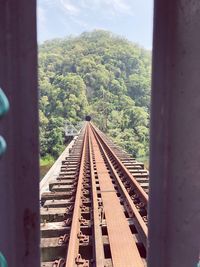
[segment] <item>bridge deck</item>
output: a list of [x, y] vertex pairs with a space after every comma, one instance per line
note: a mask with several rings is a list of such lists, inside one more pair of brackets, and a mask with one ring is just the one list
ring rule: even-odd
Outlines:
[[60, 162], [60, 171], [52, 178], [49, 174], [49, 192], [44, 192], [41, 196], [42, 201], [41, 214], [41, 232], [42, 266], [50, 266], [85, 267], [95, 266], [102, 267], [139, 267], [146, 266], [147, 215], [147, 209], [148, 197], [146, 193], [148, 190], [148, 171], [145, 170], [143, 164], [138, 162], [125, 152], [115, 145], [101, 132], [89, 122], [87, 122], [75, 141], [67, 157], [65, 155]]

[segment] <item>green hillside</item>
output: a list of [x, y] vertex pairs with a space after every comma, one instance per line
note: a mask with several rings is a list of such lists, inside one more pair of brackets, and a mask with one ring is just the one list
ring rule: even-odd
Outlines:
[[97, 31], [83, 33], [78, 37], [69, 37], [65, 39], [58, 39], [46, 42], [39, 47], [39, 76], [40, 98], [40, 131], [41, 153], [42, 157], [49, 155], [56, 157], [58, 156], [63, 147], [63, 126], [66, 120], [76, 124], [84, 119], [85, 115], [90, 114], [98, 127], [114, 138], [115, 141], [135, 156], [143, 156], [148, 155], [149, 135], [149, 116], [150, 94], [151, 53], [136, 45], [120, 37], [116, 36], [109, 32], [97, 30]]

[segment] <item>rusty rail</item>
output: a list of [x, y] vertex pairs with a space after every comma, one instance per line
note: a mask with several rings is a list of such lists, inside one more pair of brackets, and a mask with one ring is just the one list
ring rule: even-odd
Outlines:
[[[94, 135], [96, 135], [96, 138], [99, 145], [102, 151], [105, 156], [107, 162], [111, 171], [117, 182], [120, 188], [121, 193], [123, 194], [124, 198], [126, 201], [127, 207], [130, 217], [133, 217], [135, 220], [135, 226], [137, 230], [140, 235], [141, 240], [142, 238], [143, 243], [147, 249], [147, 243], [146, 245], [147, 237], [147, 226], [138, 210], [135, 205], [131, 197], [128, 193], [126, 189], [117, 172], [113, 166], [102, 144], [98, 138], [95, 132], [94, 131]], [[141, 191], [141, 186], [140, 189]]]
[[103, 244], [101, 228], [100, 223], [101, 225], [101, 220], [99, 212], [99, 205], [97, 196], [97, 192], [95, 178], [93, 162], [94, 161], [94, 157], [92, 145], [91, 136], [89, 138], [89, 156], [90, 160], [91, 176], [92, 191], [93, 209], [93, 214], [94, 234], [94, 250], [95, 260], [96, 266], [100, 267], [104, 267], [104, 257], [105, 259]]
[[99, 130], [95, 128], [93, 124], [92, 126], [93, 130], [106, 148], [111, 154], [112, 156], [120, 167], [124, 173], [127, 177], [127, 178], [131, 180], [131, 181], [137, 189], [138, 192], [140, 196], [144, 202], [146, 205], [148, 201], [148, 197], [144, 190], [143, 190], [138, 182], [134, 178], [129, 171], [123, 164], [121, 161], [113, 151], [106, 143], [99, 132]]
[[75, 143], [68, 158], [62, 162], [60, 173], [56, 180], [50, 183], [50, 192], [42, 195], [41, 220], [41, 228], [42, 238], [41, 243], [43, 259], [42, 266], [47, 267], [53, 266], [58, 267], [105, 267], [141, 267], [146, 266], [147, 217], [147, 211], [148, 197], [142, 186], [148, 184], [148, 173], [142, 166], [128, 155], [109, 143], [106, 137], [95, 127], [91, 123], [87, 123]]
[[79, 236], [80, 222], [80, 211], [82, 202], [81, 197], [81, 191], [83, 186], [84, 170], [86, 157], [87, 133], [87, 128], [86, 130], [83, 143], [82, 154], [78, 179], [78, 183], [77, 187], [76, 196], [74, 207], [73, 217], [72, 222], [68, 247], [67, 253], [66, 266], [74, 266], [75, 264], [76, 258], [78, 255]]

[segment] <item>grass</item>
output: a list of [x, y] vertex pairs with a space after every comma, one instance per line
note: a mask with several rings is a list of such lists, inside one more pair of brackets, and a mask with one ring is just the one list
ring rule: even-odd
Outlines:
[[40, 166], [42, 166], [53, 165], [53, 164], [55, 160], [51, 155], [48, 155], [42, 158], [40, 158]]
[[42, 179], [51, 167], [54, 164], [55, 160], [52, 156], [48, 155], [42, 158], [40, 158], [40, 175], [41, 179]]

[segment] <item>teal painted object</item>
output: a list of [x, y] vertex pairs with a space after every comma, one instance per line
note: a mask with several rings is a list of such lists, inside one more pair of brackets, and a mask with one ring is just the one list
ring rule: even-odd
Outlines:
[[[1, 118], [8, 112], [9, 108], [9, 103], [8, 99], [2, 89], [0, 87], [0, 118]], [[1, 156], [5, 153], [7, 146], [5, 139], [1, 136], [0, 137], [0, 156]]]
[[2, 253], [0, 251], [0, 267], [8, 267], [7, 261], [6, 260]]
[[2, 89], [0, 87], [0, 118], [4, 116], [8, 111], [9, 109], [9, 103], [8, 99]]
[[5, 139], [1, 136], [0, 137], [0, 156], [4, 154], [6, 150], [7, 146]]

